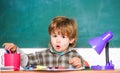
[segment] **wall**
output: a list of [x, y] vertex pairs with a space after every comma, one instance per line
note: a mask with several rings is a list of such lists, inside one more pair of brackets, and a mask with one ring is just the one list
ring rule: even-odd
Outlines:
[[[89, 65], [90, 63], [90, 66], [96, 65], [100, 65], [104, 66], [106, 61], [105, 60], [105, 54], [103, 53], [105, 53], [103, 49], [103, 51], [99, 56], [94, 50], [89, 48], [90, 49], [86, 48], [76, 48], [80, 55], [82, 55], [85, 60], [88, 61]], [[120, 49], [116, 48], [110, 48], [109, 53], [109, 57], [110, 59], [108, 60], [112, 60], [113, 65], [114, 63], [115, 69], [119, 69], [120, 71]], [[28, 48], [30, 49], [26, 48], [19, 48], [22, 50], [26, 53], [35, 53], [36, 51], [40, 51], [45, 49], [47, 48], [35, 48], [37, 49], [33, 48]], [[1, 47], [0, 52], [0, 56], [4, 54], [4, 51]], [[0, 62], [0, 67], [3, 66], [3, 64], [2, 66]], [[1, 63], [1, 58], [0, 61]]]

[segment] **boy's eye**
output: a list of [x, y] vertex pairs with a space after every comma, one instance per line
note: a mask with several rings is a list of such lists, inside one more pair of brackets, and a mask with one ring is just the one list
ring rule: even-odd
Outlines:
[[62, 36], [62, 38], [65, 38], [65, 36]]
[[57, 37], [57, 35], [53, 35], [53, 37]]

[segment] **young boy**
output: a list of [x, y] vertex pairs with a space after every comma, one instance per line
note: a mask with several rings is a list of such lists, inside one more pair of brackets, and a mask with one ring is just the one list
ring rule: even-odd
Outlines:
[[11, 43], [5, 43], [3, 44], [4, 48], [9, 50], [13, 52], [13, 53], [18, 52], [21, 54], [21, 66], [24, 67], [32, 65], [39, 65], [51, 67], [57, 67], [74, 68], [82, 68], [80, 67], [84, 66], [84, 61], [83, 59], [77, 52], [74, 48], [77, 40], [77, 26], [76, 22], [72, 19], [67, 18], [62, 16], [57, 16], [59, 17], [55, 17], [51, 22], [48, 28], [48, 31], [50, 35], [50, 43], [48, 49], [47, 49], [43, 51], [37, 52], [34, 54], [27, 54], [23, 53], [20, 49], [17, 49], [17, 46], [15, 44]]

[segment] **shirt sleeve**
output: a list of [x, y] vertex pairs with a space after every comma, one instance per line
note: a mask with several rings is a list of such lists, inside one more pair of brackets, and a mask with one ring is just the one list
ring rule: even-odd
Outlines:
[[28, 58], [28, 62], [27, 66], [32, 65], [38, 65], [39, 63], [38, 55], [35, 53], [29, 53], [31, 54], [27, 54]]
[[20, 63], [21, 67], [25, 68], [23, 67], [27, 66], [28, 62], [28, 57], [23, 51], [18, 48], [17, 49], [17, 53], [20, 53]]
[[21, 50], [17, 48], [17, 53], [20, 53], [21, 61], [20, 60], [21, 64], [21, 68], [22, 66], [23, 68], [31, 65], [35, 65], [39, 64], [39, 61], [37, 51], [36, 53], [32, 53], [26, 54]]
[[76, 52], [76, 56], [80, 58], [81, 59], [82, 67], [86, 66], [85, 65], [85, 61], [83, 57], [75, 50], [73, 51]]
[[83, 68], [85, 65], [85, 61], [81, 55], [79, 53], [78, 56], [81, 60], [82, 66]]

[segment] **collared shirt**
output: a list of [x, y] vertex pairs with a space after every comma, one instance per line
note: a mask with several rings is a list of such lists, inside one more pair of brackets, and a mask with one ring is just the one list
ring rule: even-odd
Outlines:
[[50, 67], [59, 67], [72, 68], [76, 68], [70, 64], [69, 61], [71, 59], [74, 57], [79, 57], [81, 60], [83, 66], [83, 62], [84, 60], [83, 59], [76, 50], [72, 48], [68, 48], [68, 51], [65, 52], [61, 54], [57, 53], [59, 52], [53, 51], [55, 50], [51, 47], [43, 51], [37, 52], [35, 54], [31, 53], [33, 54], [27, 54], [28, 58], [28, 62], [27, 66], [32, 65], [40, 65]]

